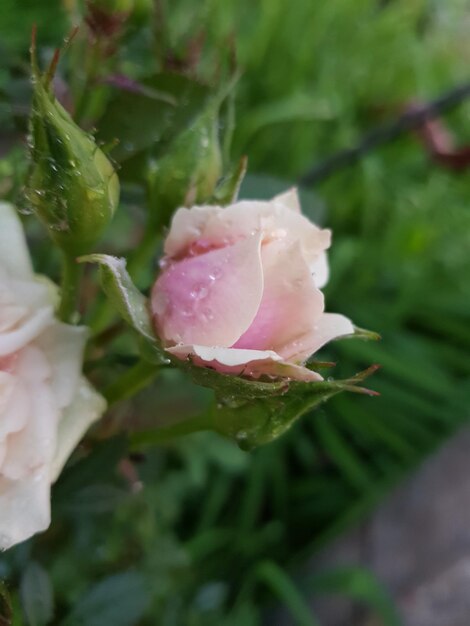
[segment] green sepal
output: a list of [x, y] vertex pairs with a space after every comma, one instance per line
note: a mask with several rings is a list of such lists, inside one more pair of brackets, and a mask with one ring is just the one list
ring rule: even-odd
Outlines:
[[247, 170], [248, 159], [246, 156], [242, 156], [238, 163], [217, 185], [210, 203], [223, 206], [228, 205], [234, 202], [238, 199], [238, 194]]
[[121, 317], [138, 334], [142, 357], [151, 362], [158, 363], [168, 363], [168, 358], [153, 330], [150, 313], [148, 299], [137, 289], [127, 271], [125, 259], [103, 254], [93, 254], [78, 258], [79, 262], [85, 262], [98, 264], [102, 289], [110, 301], [116, 308]]
[[377, 341], [381, 339], [381, 335], [379, 333], [358, 327], [354, 325], [354, 333], [343, 338], [350, 338], [367, 340], [372, 341]]
[[[244, 450], [249, 450], [268, 443], [283, 435], [301, 417], [332, 397], [344, 391], [373, 395], [378, 394], [358, 385], [376, 370], [378, 366], [373, 366], [349, 379], [333, 381], [306, 382], [292, 381], [272, 384], [272, 393], [244, 402], [235, 399], [234, 394], [227, 394], [228, 386], [224, 393], [217, 393], [217, 402], [213, 408], [211, 423], [216, 432], [233, 440]], [[250, 383], [255, 385], [260, 383]]]

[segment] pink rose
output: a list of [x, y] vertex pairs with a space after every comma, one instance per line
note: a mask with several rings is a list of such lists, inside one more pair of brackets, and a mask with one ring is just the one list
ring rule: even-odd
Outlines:
[[352, 322], [342, 315], [324, 312], [324, 298], [320, 289], [328, 281], [327, 251], [332, 236], [329, 230], [319, 228], [302, 215], [296, 190], [293, 189], [268, 201], [241, 201], [224, 208], [213, 206], [196, 206], [190, 209], [180, 208], [175, 214], [165, 242], [161, 273], [152, 289], [151, 306], [155, 329], [167, 351], [180, 359], [190, 358], [198, 365], [211, 367], [223, 373], [256, 377], [264, 375], [302, 380], [322, 380], [320, 375], [303, 366], [307, 359], [329, 341], [354, 332]]

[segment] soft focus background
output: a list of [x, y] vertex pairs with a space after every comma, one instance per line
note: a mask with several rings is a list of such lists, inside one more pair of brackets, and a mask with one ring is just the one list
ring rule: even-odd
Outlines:
[[[419, 129], [382, 133], [380, 146], [366, 140], [353, 164], [340, 161], [301, 188], [304, 211], [334, 231], [330, 283], [326, 290], [327, 308], [350, 316], [359, 326], [379, 331], [382, 342], [343, 341], [323, 354], [338, 363], [333, 376], [349, 376], [373, 362], [383, 367], [368, 383], [382, 395], [375, 399], [343, 394], [303, 420], [279, 441], [247, 455], [218, 436], [201, 434], [130, 456], [124, 435], [78, 452], [54, 489], [52, 530], [0, 557], [0, 576], [15, 608], [14, 624], [112, 626], [256, 626], [264, 624], [311, 626], [468, 626], [470, 619], [468, 593], [470, 553], [470, 437], [463, 427], [470, 413], [470, 100], [464, 99], [470, 92], [470, 5], [467, 0], [269, 0], [125, 1], [132, 11], [104, 67], [87, 66], [72, 43], [56, 85], [68, 98], [76, 83], [87, 81], [98, 95], [78, 112], [84, 126], [91, 119], [105, 140], [126, 132], [133, 140], [120, 145], [123, 178], [132, 180], [133, 141], [147, 140], [163, 113], [145, 104], [134, 113], [132, 103], [117, 117], [118, 90], [102, 95], [104, 76], [120, 74], [143, 80], [164, 67], [198, 80], [197, 98], [236, 65], [243, 73], [236, 90], [235, 111], [228, 106], [222, 124], [227, 138], [233, 126], [232, 160], [248, 154], [250, 167], [241, 195], [266, 198], [298, 181], [336, 152], [359, 145], [366, 133], [397, 120], [407, 110], [450, 95], [454, 105]], [[25, 167], [24, 130], [29, 104], [28, 53], [31, 25], [37, 23], [41, 57], [46, 61], [86, 9], [72, 0], [1, 0], [0, 25], [0, 195], [18, 201]], [[121, 406], [119, 416], [130, 429], [154, 422], [163, 424], [197, 411], [208, 395], [173, 370], [131, 404]], [[124, 184], [123, 205], [112, 232], [99, 250], [114, 253], [125, 233], [141, 219], [139, 190]], [[38, 227], [25, 215], [39, 269], [54, 273], [55, 267]]]

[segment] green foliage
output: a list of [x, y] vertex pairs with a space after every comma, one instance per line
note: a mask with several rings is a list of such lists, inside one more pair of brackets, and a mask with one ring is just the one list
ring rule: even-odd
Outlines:
[[26, 621], [29, 626], [44, 626], [52, 620], [54, 609], [53, 589], [47, 573], [38, 563], [31, 561], [23, 573], [20, 584], [20, 594], [22, 607], [25, 615]]
[[62, 626], [106, 626], [110, 624], [117, 626], [132, 626], [140, 620], [148, 605], [149, 595], [145, 581], [141, 575], [136, 572], [128, 571], [108, 577], [87, 591], [78, 601], [73, 610], [65, 620]]
[[177, 134], [183, 131], [203, 109], [209, 94], [208, 87], [177, 73], [162, 72], [153, 76], [141, 79], [138, 83], [126, 89], [113, 88], [105, 110], [98, 124], [98, 139], [107, 143], [117, 140], [119, 142], [113, 151], [113, 157], [121, 164], [120, 179], [145, 181], [145, 170], [142, 165], [159, 156]]

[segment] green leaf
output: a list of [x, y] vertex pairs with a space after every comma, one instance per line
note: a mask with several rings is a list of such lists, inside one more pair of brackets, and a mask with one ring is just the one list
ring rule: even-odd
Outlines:
[[314, 577], [311, 582], [315, 594], [340, 594], [362, 602], [374, 610], [381, 619], [384, 626], [401, 626], [402, 622], [388, 594], [372, 573], [360, 567], [345, 567], [322, 573]]
[[57, 506], [67, 505], [71, 494], [81, 490], [86, 487], [96, 483], [97, 479], [101, 481], [106, 480], [114, 476], [117, 463], [128, 453], [128, 442], [125, 436], [121, 435], [95, 444], [92, 450], [87, 456], [72, 464], [67, 466], [61, 475], [58, 482], [54, 487], [53, 496], [53, 504]]
[[46, 571], [37, 562], [30, 562], [21, 579], [20, 588], [21, 604], [28, 626], [44, 626], [50, 623], [53, 617], [54, 609], [54, 605], [53, 590], [50, 579]]
[[320, 626], [320, 624], [314, 615], [308, 604], [285, 571], [275, 563], [270, 561], [266, 561], [261, 563], [256, 567], [249, 580], [247, 587], [253, 587], [254, 582], [263, 582], [286, 607], [289, 611], [293, 619], [296, 626]]
[[131, 90], [116, 90], [107, 108], [98, 124], [98, 139], [107, 143], [119, 138], [119, 143], [113, 151], [113, 158], [122, 164], [121, 177], [127, 180], [141, 180], [146, 167], [132, 167], [131, 161], [147, 164], [149, 158], [158, 156], [171, 139], [184, 129], [203, 108], [209, 93], [207, 88], [199, 83], [182, 75], [169, 73], [162, 73], [143, 80]]
[[4, 583], [0, 580], [0, 626], [11, 626], [12, 624], [13, 616], [10, 595]]
[[150, 594], [145, 579], [138, 572], [129, 571], [114, 575], [105, 579], [90, 589], [78, 602], [61, 626], [135, 626], [144, 614], [150, 601]]

